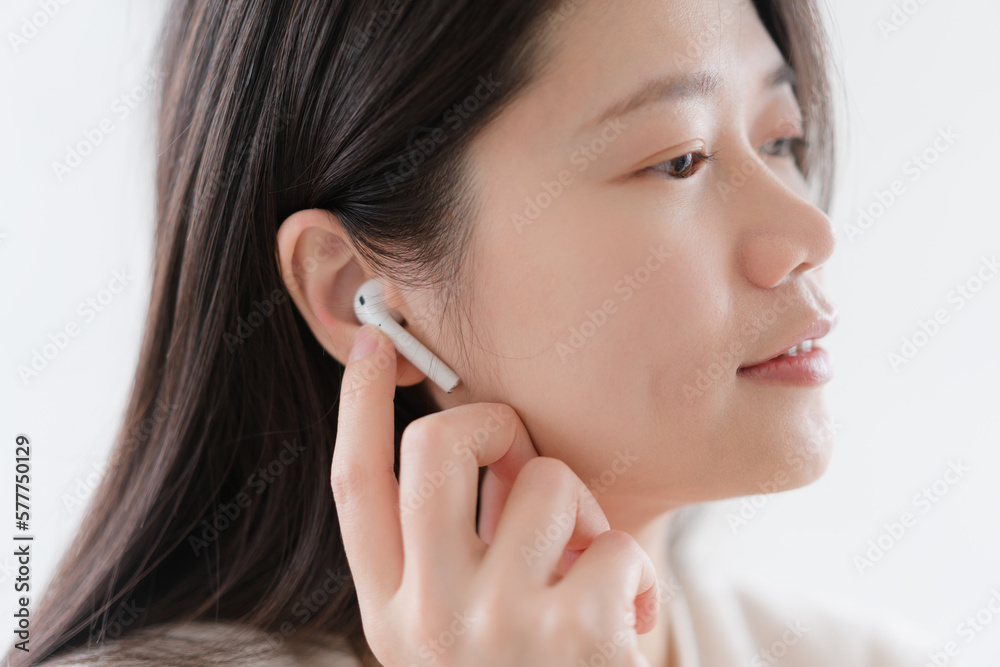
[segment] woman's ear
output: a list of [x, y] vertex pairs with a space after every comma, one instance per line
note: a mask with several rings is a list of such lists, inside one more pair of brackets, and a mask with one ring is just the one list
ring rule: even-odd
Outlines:
[[[353, 308], [353, 299], [357, 290], [367, 279], [375, 276], [362, 267], [339, 220], [331, 212], [320, 209], [309, 209], [295, 212], [283, 222], [277, 233], [277, 249], [282, 278], [295, 305], [322, 346], [342, 364], [346, 364], [354, 336], [361, 325], [357, 320]], [[404, 357], [397, 355], [397, 386], [410, 386], [423, 380], [426, 376]]]

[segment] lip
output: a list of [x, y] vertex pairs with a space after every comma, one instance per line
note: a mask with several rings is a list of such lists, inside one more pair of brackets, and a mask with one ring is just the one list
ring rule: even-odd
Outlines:
[[830, 354], [824, 349], [815, 345], [810, 352], [800, 353], [795, 356], [779, 357], [752, 366], [742, 367], [737, 371], [739, 376], [749, 379], [763, 381], [769, 381], [802, 386], [810, 386], [824, 384], [832, 379], [833, 373]]
[[818, 315], [811, 320], [809, 324], [802, 328], [796, 336], [789, 340], [766, 356], [756, 361], [741, 366], [738, 370], [741, 372], [777, 361], [793, 360], [800, 358], [807, 359], [814, 356], [816, 357], [825, 356], [829, 367], [829, 354], [814, 345], [814, 351], [818, 349], [822, 351], [823, 355], [814, 355], [810, 353], [800, 353], [794, 357], [785, 357], [780, 360], [775, 359], [780, 355], [807, 340], [817, 341], [827, 335], [837, 323], [838, 318], [835, 314], [828, 317]]

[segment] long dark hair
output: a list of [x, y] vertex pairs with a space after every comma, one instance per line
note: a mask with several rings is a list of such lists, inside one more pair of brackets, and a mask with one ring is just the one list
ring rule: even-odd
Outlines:
[[[358, 605], [342, 545], [329, 479], [342, 365], [325, 353], [287, 296], [275, 256], [279, 223], [298, 209], [324, 209], [338, 214], [358, 255], [380, 274], [404, 282], [434, 285], [445, 304], [473, 274], [462, 261], [476, 202], [466, 184], [464, 159], [470, 140], [538, 75], [556, 41], [560, 0], [214, 0], [174, 0], [161, 35], [155, 257], [151, 302], [134, 384], [110, 464], [82, 526], [34, 616], [30, 654], [11, 648], [9, 663], [26, 666], [77, 647], [90, 646], [155, 624], [203, 619], [233, 621], [297, 642], [322, 633], [345, 637], [359, 657], [366, 654]], [[803, 171], [820, 187], [820, 206], [828, 207], [832, 161], [825, 48], [821, 20], [812, 0], [759, 0], [757, 12], [800, 79], [795, 89], [804, 113], [810, 148], [796, 156]], [[436, 409], [421, 385], [396, 392], [396, 443], [407, 423]]]

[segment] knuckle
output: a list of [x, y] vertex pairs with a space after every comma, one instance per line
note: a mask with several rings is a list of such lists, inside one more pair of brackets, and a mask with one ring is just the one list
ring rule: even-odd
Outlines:
[[354, 368], [355, 372], [345, 372], [341, 382], [341, 389], [340, 394], [342, 400], [352, 404], [360, 399], [372, 382], [372, 378]]
[[421, 580], [411, 580], [408, 584], [404, 584], [405, 593], [396, 600], [397, 619], [402, 621], [398, 636], [411, 647], [418, 648], [434, 641], [448, 624], [448, 612], [449, 602], [440, 596], [440, 590], [436, 596], [431, 592], [432, 582]]
[[580, 626], [579, 631], [589, 637], [592, 642], [601, 641], [606, 641], [628, 626], [627, 622], [631, 601], [622, 597], [610, 601], [602, 597], [592, 596], [587, 599], [580, 600], [577, 608], [580, 612], [579, 620]]
[[528, 629], [525, 625], [525, 616], [522, 612], [523, 608], [523, 601], [515, 597], [507, 588], [497, 586], [482, 592], [465, 612], [471, 621], [467, 626], [467, 639], [470, 645], [475, 646], [477, 651], [485, 655], [502, 656], [510, 650], [510, 637], [523, 637]]
[[628, 555], [638, 557], [641, 548], [637, 541], [628, 533], [621, 530], [614, 529], [610, 529], [597, 536], [594, 541], [600, 540], [605, 548], [612, 553]]
[[533, 458], [526, 462], [518, 474], [518, 478], [524, 477], [526, 482], [544, 487], [554, 491], [561, 495], [570, 493], [583, 485], [571, 468], [562, 460], [550, 457], [539, 456]]
[[435, 654], [436, 659], [441, 660], [466, 646], [474, 646], [480, 651], [485, 647], [492, 650], [500, 649], [504, 642], [509, 642], [511, 635], [498, 632], [502, 625], [502, 617], [492, 617], [487, 625], [478, 621], [484, 617], [472, 609], [459, 604], [451, 605], [441, 602], [428, 606], [427, 601], [414, 597], [405, 606], [406, 613], [402, 616], [407, 619], [399, 635], [410, 649], [424, 655]]
[[540, 637], [543, 641], [558, 641], [561, 637], [576, 636], [579, 622], [577, 617], [581, 602], [572, 591], [566, 591], [558, 601], [551, 598], [535, 607], [534, 622], [539, 631]]
[[536, 612], [535, 625], [539, 630], [541, 636], [546, 643], [557, 642], [568, 636], [576, 637], [582, 646], [588, 646], [599, 640], [606, 632], [608, 616], [605, 609], [605, 605], [597, 603], [591, 590], [565, 591], [558, 603], [554, 602], [548, 605], [540, 605]]
[[446, 427], [438, 413], [421, 417], [411, 422], [404, 428], [400, 442], [400, 456], [413, 457], [418, 457], [430, 450], [441, 445], [446, 439]]
[[446, 624], [441, 622], [439, 614], [428, 613], [428, 609], [414, 609], [414, 613], [406, 614], [407, 621], [402, 631], [405, 640], [410, 646], [421, 648], [435, 641]]
[[501, 423], [506, 423], [510, 421], [520, 421], [520, 417], [514, 408], [508, 404], [502, 403], [482, 403], [483, 407], [486, 408], [488, 414], [496, 417], [497, 421]]
[[[524, 635], [520, 629], [515, 627], [506, 616], [500, 616], [488, 623], [477, 624], [468, 630], [466, 640], [469, 646], [473, 646], [478, 654], [500, 657], [504, 656], [510, 649], [510, 643], [511, 637], [520, 637]], [[502, 664], [511, 664], [505, 660]]]
[[363, 466], [353, 461], [335, 460], [331, 470], [331, 485], [335, 501], [338, 505], [342, 505], [352, 498], [368, 484], [369, 475]]
[[543, 481], [561, 481], [567, 478], [575, 477], [575, 475], [566, 463], [557, 458], [542, 456], [538, 456], [532, 458], [526, 462], [522, 468], [521, 473], [538, 480]]
[[446, 413], [432, 413], [434, 414], [425, 415], [414, 420], [405, 427], [402, 437], [421, 445], [439, 440], [444, 436], [447, 429], [446, 419], [443, 415]]

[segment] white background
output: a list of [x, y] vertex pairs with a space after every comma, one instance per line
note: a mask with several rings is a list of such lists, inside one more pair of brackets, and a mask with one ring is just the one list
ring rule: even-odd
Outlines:
[[[984, 607], [1000, 583], [1000, 435], [1000, 353], [1000, 278], [988, 283], [959, 311], [949, 292], [976, 275], [984, 258], [1000, 255], [1000, 215], [996, 212], [1000, 58], [1000, 4], [987, 0], [899, 2], [913, 13], [886, 35], [878, 22], [891, 20], [895, 3], [884, 0], [839, 0], [829, 10], [838, 67], [842, 164], [832, 217], [839, 233], [839, 248], [830, 265], [829, 292], [842, 318], [826, 346], [834, 353], [837, 379], [827, 388], [838, 437], [828, 474], [806, 488], [751, 500], [760, 506], [746, 524], [731, 528], [729, 519], [749, 498], [714, 503], [694, 534], [697, 558], [782, 586], [854, 602], [903, 617], [936, 638], [958, 642], [965, 665], [995, 667], [1000, 651], [1000, 616], [967, 644], [957, 633], [958, 624]], [[13, 444], [18, 432], [32, 437], [33, 589], [45, 583], [81, 519], [117, 428], [133, 375], [148, 298], [151, 253], [154, 103], [146, 90], [163, 1], [67, 2], [16, 50], [9, 41], [40, 8], [39, 1], [7, 0], [0, 12], [0, 79], [3, 147], [0, 171], [0, 309], [3, 362], [0, 366], [0, 434], [9, 452], [0, 458], [0, 496], [13, 499]], [[941, 308], [950, 318], [907, 364], [894, 371], [887, 358]], [[38, 376], [23, 382], [17, 370], [72, 321], [80, 330]], [[855, 562], [907, 510], [917, 523], [861, 573]], [[924, 513], [912, 497], [943, 477], [953, 461], [971, 469]], [[52, 166], [103, 123], [112, 128], [77, 167], [59, 177]], [[938, 132], [949, 128], [959, 137], [915, 181], [907, 161], [933, 147]], [[14, 607], [12, 550], [3, 547], [0, 558], [0, 618], [9, 619]], [[78, 308], [82, 301], [100, 297], [117, 271], [134, 277], [90, 320]], [[877, 197], [899, 179], [904, 192], [880, 212]], [[856, 228], [860, 207], [876, 213], [867, 229]]]

